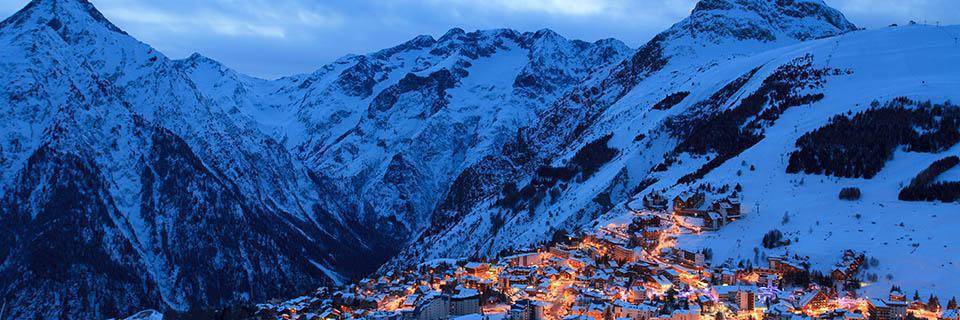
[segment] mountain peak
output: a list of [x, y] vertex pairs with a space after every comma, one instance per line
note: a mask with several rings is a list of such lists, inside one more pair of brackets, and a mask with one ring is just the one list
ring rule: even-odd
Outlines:
[[438, 39], [438, 42], [444, 42], [449, 40], [455, 37], [463, 35], [466, 33], [463, 29], [458, 27], [454, 27], [454, 28], [449, 29], [445, 34]]
[[230, 69], [218, 61], [203, 55], [197, 52], [195, 52], [186, 58], [174, 61], [177, 65], [186, 69], [191, 68], [198, 68], [203, 66], [209, 69], [221, 70]]
[[33, 0], [12, 16], [0, 22], [0, 30], [10, 27], [19, 28], [28, 28], [41, 25], [45, 25], [57, 31], [67, 25], [70, 29], [97, 27], [126, 35], [126, 33], [111, 22], [87, 0]]
[[733, 38], [737, 40], [756, 40], [764, 42], [774, 41], [783, 38], [790, 38], [802, 41], [812, 39], [832, 36], [856, 30], [856, 26], [847, 20], [841, 12], [829, 6], [821, 0], [701, 0], [696, 5], [689, 18], [675, 25], [673, 29], [683, 29], [684, 33], [699, 36], [715, 37], [715, 42], [727, 38]]

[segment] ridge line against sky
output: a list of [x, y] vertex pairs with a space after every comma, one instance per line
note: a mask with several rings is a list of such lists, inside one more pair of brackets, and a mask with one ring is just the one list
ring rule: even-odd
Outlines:
[[[243, 73], [264, 78], [271, 78], [311, 72], [347, 54], [364, 54], [396, 45], [422, 34], [438, 37], [450, 28], [459, 27], [467, 30], [505, 28], [527, 31], [549, 28], [568, 38], [593, 41], [605, 38], [616, 38], [635, 48], [689, 14], [697, 1], [693, 0], [406, 0], [375, 1], [371, 0], [163, 0], [90, 0], [106, 17], [136, 38], [149, 44], [172, 58], [184, 58], [197, 51]], [[931, 23], [960, 24], [960, 0], [826, 0], [827, 4], [842, 11], [850, 21], [862, 27], [873, 28], [914, 20]], [[0, 16], [6, 18], [27, 4], [30, 0], [0, 0]]]

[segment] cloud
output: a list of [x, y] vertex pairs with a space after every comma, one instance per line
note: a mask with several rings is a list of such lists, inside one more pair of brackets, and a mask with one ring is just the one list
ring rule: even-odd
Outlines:
[[859, 25], [870, 27], [878, 27], [894, 23], [903, 23], [913, 19], [919, 22], [926, 21], [931, 24], [939, 22], [943, 24], [960, 24], [960, 18], [957, 14], [960, 10], [960, 1], [954, 0], [835, 0], [827, 2], [844, 12], [847, 17]]
[[[611, 37], [619, 39], [633, 47], [639, 47], [653, 36], [689, 14], [697, 0], [322, 0], [90, 0], [113, 22], [134, 36], [174, 58], [185, 57], [194, 52], [200, 52], [248, 74], [269, 78], [312, 71], [341, 56], [352, 53], [367, 53], [398, 44], [423, 33], [437, 37], [453, 26], [468, 30], [506, 28], [527, 31], [550, 28], [567, 37], [591, 41]], [[824, 0], [829, 4], [841, 10], [856, 24], [870, 28], [912, 20], [960, 24], [960, 0]], [[29, 0], [0, 0], [0, 15], [8, 16], [26, 4]]]
[[522, 1], [500, 0], [479, 2], [478, 1], [455, 1], [460, 5], [479, 4], [485, 6], [490, 6], [511, 11], [528, 12], [539, 12], [551, 14], [568, 15], [580, 16], [601, 14], [607, 10], [612, 3], [607, 1], [593, 0], [534, 0]]

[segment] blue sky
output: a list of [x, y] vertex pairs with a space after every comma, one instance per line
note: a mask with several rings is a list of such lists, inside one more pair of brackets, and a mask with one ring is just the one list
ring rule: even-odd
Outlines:
[[[244, 73], [267, 78], [310, 72], [345, 54], [370, 52], [397, 44], [421, 34], [438, 36], [454, 26], [469, 30], [506, 27], [524, 31], [550, 28], [567, 37], [590, 40], [612, 37], [620, 39], [632, 47], [637, 47], [688, 14], [697, 0], [236, 0], [91, 0], [113, 22], [131, 34], [174, 58], [181, 58], [198, 51]], [[960, 24], [960, 0], [825, 0], [829, 4], [843, 11], [852, 22], [864, 27], [873, 28], [910, 20]], [[26, 4], [29, 0], [0, 0], [0, 15], [7, 17]]]

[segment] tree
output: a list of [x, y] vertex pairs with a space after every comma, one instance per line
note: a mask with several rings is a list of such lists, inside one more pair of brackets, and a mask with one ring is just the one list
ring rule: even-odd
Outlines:
[[949, 310], [954, 310], [958, 309], [958, 303], [956, 297], [952, 297], [951, 300], [948, 301], [947, 308]]
[[951, 202], [960, 199], [960, 182], [934, 182], [938, 176], [954, 167], [960, 163], [960, 157], [954, 156], [950, 156], [936, 161], [920, 172], [916, 177], [911, 180], [910, 184], [902, 189], [898, 196], [900, 200], [909, 201], [933, 201], [938, 200], [944, 202]]
[[861, 192], [859, 188], [853, 187], [842, 188], [839, 194], [839, 199], [843, 200], [854, 201], [861, 199]]
[[762, 240], [762, 244], [764, 248], [770, 249], [788, 245], [792, 242], [788, 239], [783, 241], [783, 235], [781, 231], [775, 229], [770, 231], [765, 234]]
[[935, 296], [931, 294], [928, 299], [927, 305], [927, 309], [932, 312], [936, 312], [940, 310], [940, 305], [938, 297]]

